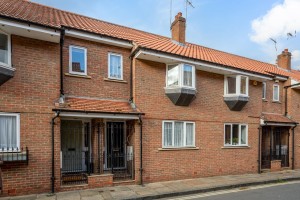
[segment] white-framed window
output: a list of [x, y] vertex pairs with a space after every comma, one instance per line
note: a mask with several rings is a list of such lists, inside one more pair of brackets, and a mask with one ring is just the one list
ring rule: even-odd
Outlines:
[[163, 131], [162, 138], [162, 144], [163, 148], [172, 148], [191, 147], [195, 147], [195, 124], [194, 122], [180, 121], [163, 121], [162, 128], [162, 133]]
[[14, 113], [0, 113], [0, 151], [16, 151], [20, 150], [20, 114]]
[[10, 35], [0, 30], [0, 65], [8, 67], [11, 67], [11, 44]]
[[123, 59], [122, 55], [113, 53], [109, 53], [108, 56], [108, 78], [112, 79], [123, 80]]
[[87, 75], [87, 49], [83, 47], [74, 46], [70, 45], [72, 46], [69, 46], [69, 73], [74, 74], [83, 75]]
[[279, 101], [280, 99], [280, 86], [278, 84], [274, 84], [273, 87], [273, 101]]
[[226, 96], [239, 95], [244, 96], [248, 96], [249, 84], [249, 78], [246, 76], [238, 75], [234, 75], [236, 76], [225, 76], [224, 83], [224, 95]]
[[248, 125], [246, 124], [225, 123], [224, 126], [224, 146], [247, 146], [248, 144]]
[[166, 72], [166, 87], [178, 87], [195, 88], [195, 67], [191, 65], [187, 64], [169, 64], [171, 65], [167, 65]]
[[262, 99], [266, 99], [266, 90], [267, 84], [268, 83], [264, 82], [262, 84]]

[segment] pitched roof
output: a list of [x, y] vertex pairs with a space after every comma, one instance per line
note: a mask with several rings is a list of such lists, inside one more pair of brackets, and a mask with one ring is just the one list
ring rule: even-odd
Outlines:
[[112, 113], [129, 114], [140, 114], [139, 110], [134, 110], [130, 105], [128, 101], [124, 101], [106, 100], [93, 99], [79, 98], [72, 97], [72, 98], [69, 97], [65, 99], [66, 103], [63, 107], [57, 107], [55, 110], [69, 111], [86, 112]]
[[272, 64], [267, 63], [243, 57], [194, 44], [190, 43], [186, 43], [186, 45], [180, 45], [170, 39], [170, 38], [142, 31], [127, 27], [106, 22], [96, 19], [65, 11], [24, 0], [0, 0], [0, 16], [22, 20], [30, 22], [55, 28], [67, 27], [80, 30], [94, 33], [125, 40], [132, 41], [140, 47], [148, 48], [149, 49], [186, 57], [203, 61], [231, 67], [262, 74], [269, 75], [271, 73], [286, 76], [294, 75], [279, 68]]
[[296, 122], [281, 114], [266, 113], [262, 113], [262, 119], [266, 122], [281, 123], [296, 123]]

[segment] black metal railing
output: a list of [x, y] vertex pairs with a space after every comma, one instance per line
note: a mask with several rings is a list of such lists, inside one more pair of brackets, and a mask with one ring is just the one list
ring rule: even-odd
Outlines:
[[17, 148], [11, 147], [13, 148], [6, 147], [8, 148], [1, 148], [0, 151], [0, 161], [4, 162], [3, 163], [3, 164], [11, 162], [20, 162], [28, 164], [29, 158], [29, 152], [28, 147], [22, 148]]
[[281, 167], [289, 167], [289, 154], [287, 150], [283, 150], [283, 148], [281, 151], [277, 150], [268, 150], [262, 151], [262, 158], [261, 162], [262, 169], [269, 169], [271, 166], [271, 161], [274, 160], [281, 160]]
[[119, 154], [107, 155], [107, 172], [109, 172], [113, 174], [114, 181], [119, 181], [130, 180], [134, 178], [134, 158], [133, 153], [127, 153], [126, 155], [122, 154]]

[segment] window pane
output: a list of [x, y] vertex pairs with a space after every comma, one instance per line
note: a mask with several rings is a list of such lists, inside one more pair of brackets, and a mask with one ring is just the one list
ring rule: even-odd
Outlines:
[[186, 123], [186, 144], [187, 146], [191, 146], [194, 145], [194, 124], [190, 123]]
[[225, 143], [226, 145], [230, 145], [231, 143], [231, 125], [225, 125]]
[[246, 128], [248, 127], [244, 125], [241, 125], [241, 144], [246, 144], [247, 130]]
[[183, 122], [175, 122], [174, 133], [174, 146], [177, 147], [182, 147], [183, 145], [184, 140], [182, 139], [184, 139], [183, 136], [184, 133], [183, 128]]
[[192, 87], [192, 79], [193, 79], [192, 75], [193, 67], [189, 65], [184, 65], [184, 74], [183, 81], [183, 85], [186, 86]]
[[17, 127], [16, 121], [16, 117], [14, 116], [0, 116], [0, 148], [6, 149], [11, 148], [9, 149], [14, 148], [15, 150], [18, 146], [17, 145], [17, 130], [16, 125]]
[[273, 89], [273, 100], [278, 101], [279, 99], [279, 86], [275, 85]]
[[168, 67], [168, 76], [167, 85], [170, 86], [178, 86], [179, 84], [179, 66], [177, 65], [171, 65], [169, 66]]
[[0, 62], [8, 64], [8, 36], [4, 34], [1, 34], [0, 32]]
[[73, 47], [71, 48], [72, 52], [72, 71], [74, 72], [85, 73], [86, 66], [85, 65], [85, 50], [83, 49], [81, 49]]
[[262, 90], [263, 88], [262, 94], [262, 98], [265, 99], [266, 97], [266, 83], [263, 83], [263, 85]]
[[246, 92], [247, 82], [247, 78], [245, 77], [241, 77], [241, 84], [240, 93], [243, 94], [248, 94]]
[[110, 68], [109, 73], [110, 73], [109, 77], [112, 78], [121, 79], [122, 77], [122, 71], [121, 60], [121, 56], [114, 55], [110, 55]]
[[239, 125], [233, 124], [232, 127], [232, 145], [238, 145], [239, 143]]
[[172, 123], [170, 122], [165, 122], [164, 125], [164, 145], [165, 147], [170, 146], [172, 146]]
[[227, 83], [228, 81], [227, 90], [228, 94], [235, 94], [236, 92], [236, 77], [227, 77]]

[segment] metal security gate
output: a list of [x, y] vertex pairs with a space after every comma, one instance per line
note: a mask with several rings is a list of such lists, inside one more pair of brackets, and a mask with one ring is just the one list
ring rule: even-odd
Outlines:
[[61, 151], [62, 161], [61, 166], [62, 180], [62, 184], [77, 183], [75, 184], [87, 182], [87, 176], [90, 172], [90, 128], [90, 122], [84, 122], [80, 120], [62, 120], [61, 125]]

